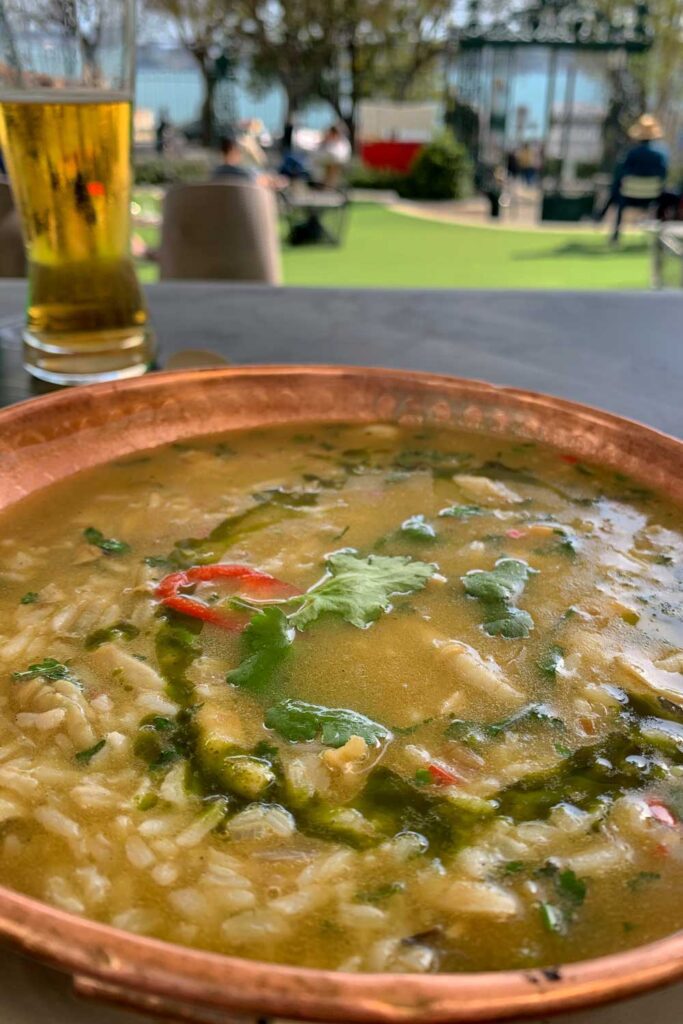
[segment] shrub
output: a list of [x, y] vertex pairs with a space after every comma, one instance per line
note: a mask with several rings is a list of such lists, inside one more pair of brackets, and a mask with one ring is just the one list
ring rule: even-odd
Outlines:
[[456, 199], [468, 194], [471, 188], [471, 165], [465, 149], [454, 137], [451, 132], [444, 130], [416, 154], [402, 187], [401, 194], [411, 198], [422, 199]]
[[416, 154], [407, 173], [389, 169], [379, 169], [357, 164], [352, 167], [349, 177], [350, 186], [358, 188], [395, 190], [401, 197], [419, 199], [449, 199], [460, 198], [471, 193], [472, 177], [471, 165], [465, 148], [458, 143], [450, 131], [444, 131]]
[[135, 185], [162, 185], [207, 180], [210, 170], [210, 160], [198, 158], [187, 159], [177, 158], [173, 159], [157, 157], [135, 160]]
[[407, 175], [392, 169], [368, 167], [360, 163], [352, 165], [349, 176], [349, 183], [351, 187], [358, 188], [396, 191], [400, 193], [405, 184]]

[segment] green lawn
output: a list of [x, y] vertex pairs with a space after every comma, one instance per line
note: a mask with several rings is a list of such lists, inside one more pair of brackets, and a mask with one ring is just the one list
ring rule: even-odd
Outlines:
[[[521, 231], [483, 227], [469, 227], [431, 222], [399, 214], [379, 205], [355, 205], [351, 210], [346, 238], [342, 247], [315, 246], [283, 249], [284, 280], [287, 285], [377, 287], [627, 289], [649, 287], [649, 243], [644, 235], [627, 236], [618, 250], [608, 248], [605, 228], [595, 232]], [[155, 280], [156, 266], [140, 264], [142, 280]], [[157, 229], [147, 227], [139, 230], [149, 245], [155, 244]]]

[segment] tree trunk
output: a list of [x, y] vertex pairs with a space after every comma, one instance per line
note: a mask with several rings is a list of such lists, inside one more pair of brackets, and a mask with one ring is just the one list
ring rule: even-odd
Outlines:
[[292, 88], [286, 81], [284, 85], [286, 97], [286, 103], [283, 127], [294, 124], [296, 116], [301, 108], [301, 98], [296, 90]]
[[200, 119], [201, 123], [201, 145], [207, 148], [211, 146], [214, 141], [214, 100], [216, 84], [215, 78], [208, 68], [202, 65], [202, 72], [204, 80], [204, 95], [202, 103]]

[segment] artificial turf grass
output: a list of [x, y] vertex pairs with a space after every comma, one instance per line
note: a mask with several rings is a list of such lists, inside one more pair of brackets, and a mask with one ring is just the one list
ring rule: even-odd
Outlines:
[[[465, 288], [547, 289], [647, 289], [650, 281], [649, 242], [644, 235], [626, 236], [618, 250], [609, 247], [604, 227], [599, 233], [540, 230], [530, 231], [484, 226], [464, 226], [407, 216], [375, 204], [353, 204], [342, 246], [317, 245], [282, 248], [284, 284], [327, 287]], [[138, 271], [144, 283], [158, 279], [157, 264], [138, 261]], [[135, 229], [152, 248], [158, 245], [159, 227], [146, 225]]]
[[636, 289], [649, 287], [649, 243], [644, 236], [628, 236], [617, 250], [609, 247], [604, 233], [512, 230], [439, 223], [405, 215], [377, 205], [353, 205], [343, 244], [337, 247], [319, 245], [283, 248], [284, 284], [316, 286], [474, 288]]

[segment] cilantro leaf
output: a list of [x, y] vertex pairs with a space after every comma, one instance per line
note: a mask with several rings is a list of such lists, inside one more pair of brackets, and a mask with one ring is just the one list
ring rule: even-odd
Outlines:
[[265, 725], [274, 730], [285, 739], [293, 742], [310, 741], [319, 736], [322, 743], [335, 748], [343, 746], [354, 735], [362, 737], [369, 745], [377, 745], [391, 738], [391, 733], [387, 728], [359, 713], [348, 709], [338, 708], [330, 708], [292, 699], [287, 699], [269, 708], [265, 716]]
[[562, 870], [557, 876], [556, 881], [556, 886], [559, 894], [571, 903], [575, 905], [581, 905], [585, 900], [587, 889], [586, 883], [576, 875], [574, 871], [570, 869]]
[[40, 676], [51, 681], [55, 681], [65, 679], [73, 682], [77, 681], [67, 666], [51, 657], [46, 657], [40, 662], [30, 665], [25, 671], [13, 672], [11, 677], [15, 681], [25, 681], [33, 679]]
[[92, 632], [86, 636], [84, 645], [87, 650], [93, 650], [108, 642], [118, 638], [129, 640], [136, 638], [139, 634], [139, 630], [134, 624], [121, 620], [109, 626], [99, 629]]
[[20, 598], [20, 604], [25, 605], [36, 603], [39, 599], [39, 595], [37, 592], [29, 591]]
[[481, 602], [484, 608], [484, 631], [492, 636], [502, 636], [509, 639], [527, 637], [534, 626], [533, 620], [529, 613], [515, 607], [512, 603], [522, 593], [529, 576], [537, 571], [533, 569], [523, 560], [509, 558], [500, 558], [491, 571], [473, 570], [461, 577], [466, 593]]
[[510, 558], [500, 558], [492, 571], [472, 570], [461, 578], [467, 594], [484, 602], [497, 601], [511, 601], [522, 593], [525, 584], [533, 570], [524, 561]]
[[524, 638], [529, 636], [530, 631], [534, 626], [533, 620], [529, 613], [511, 606], [502, 605], [499, 611], [495, 613], [494, 617], [485, 621], [484, 628], [487, 634], [493, 636], [502, 636], [508, 639]]
[[391, 596], [406, 595], [422, 589], [437, 569], [434, 565], [402, 556], [371, 555], [362, 557], [351, 551], [341, 551], [330, 556], [326, 562], [327, 575], [306, 593], [299, 608], [288, 619], [297, 629], [302, 630], [324, 613], [338, 614], [357, 628], [366, 628], [377, 619], [382, 611], [387, 612], [391, 609]]
[[402, 523], [399, 531], [401, 536], [418, 541], [427, 542], [434, 540], [437, 536], [436, 531], [432, 525], [427, 522], [424, 515], [420, 514], [409, 517]]
[[467, 519], [476, 516], [485, 514], [485, 510], [479, 506], [471, 505], [454, 505], [443, 509], [438, 513], [439, 517], [449, 517], [461, 519]]
[[103, 749], [106, 744], [106, 739], [103, 738], [89, 748], [78, 752], [75, 755], [75, 760], [79, 763], [84, 764], [89, 762], [99, 751]]
[[260, 691], [266, 686], [287, 655], [295, 635], [295, 630], [289, 623], [287, 618], [279, 608], [272, 606], [257, 612], [251, 619], [242, 634], [242, 660], [238, 667], [228, 672], [226, 679], [228, 683], [251, 690]]
[[565, 729], [564, 723], [548, 705], [540, 703], [529, 703], [501, 720], [483, 724], [461, 719], [453, 719], [447, 728], [445, 734], [447, 738], [460, 742], [468, 746], [477, 746], [514, 730], [524, 730], [536, 724], [545, 724], [558, 729]]
[[123, 541], [113, 538], [106, 538], [101, 531], [93, 527], [87, 527], [83, 532], [84, 537], [88, 543], [99, 548], [105, 555], [122, 555], [130, 552], [130, 545]]
[[537, 666], [544, 675], [552, 679], [556, 677], [557, 672], [564, 666], [564, 649], [557, 645], [551, 645], [540, 657], [537, 662]]

